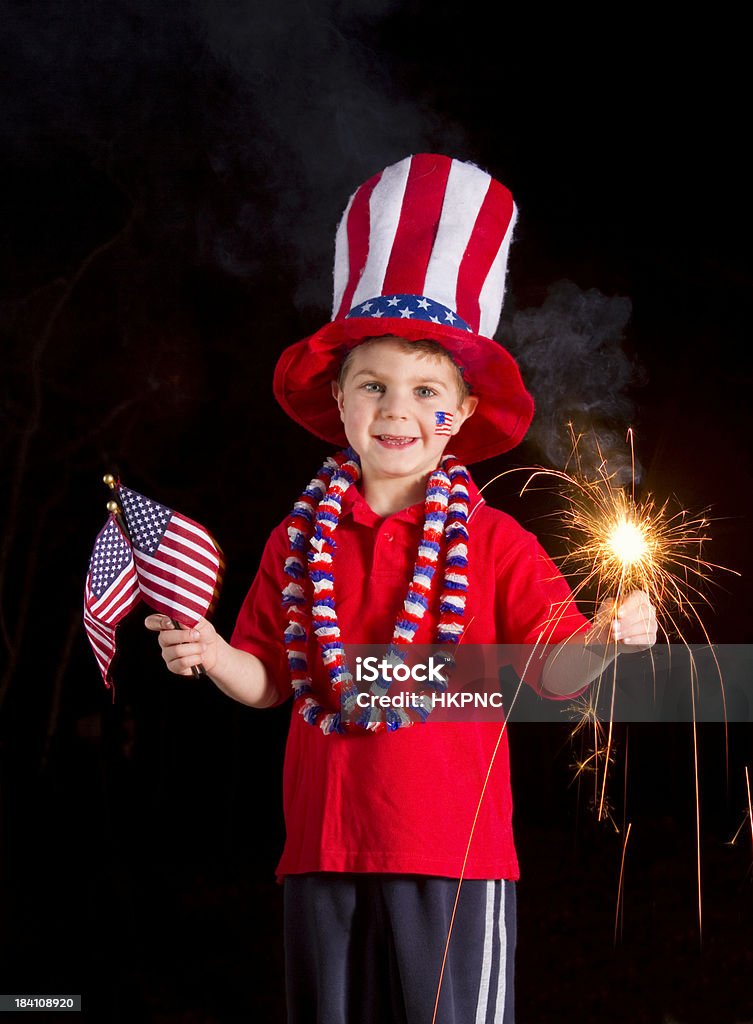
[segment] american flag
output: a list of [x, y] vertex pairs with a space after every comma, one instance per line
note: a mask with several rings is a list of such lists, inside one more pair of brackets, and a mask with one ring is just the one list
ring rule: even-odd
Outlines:
[[450, 436], [453, 419], [453, 413], [444, 411], [435, 411], [435, 434], [437, 435]]
[[111, 515], [106, 524], [95, 540], [85, 584], [84, 609], [84, 621], [86, 632], [105, 683], [109, 686], [109, 670], [116, 651], [115, 628], [140, 599], [139, 586], [131, 546], [123, 534], [115, 516]]
[[204, 527], [159, 503], [121, 485], [118, 491], [124, 518], [130, 536], [140, 591], [145, 601], [154, 609], [170, 616], [186, 626], [193, 626], [209, 611], [219, 591], [223, 566], [222, 555], [217, 545]]

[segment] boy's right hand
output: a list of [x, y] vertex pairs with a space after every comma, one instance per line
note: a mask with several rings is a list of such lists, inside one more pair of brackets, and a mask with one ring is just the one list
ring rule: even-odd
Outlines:
[[175, 674], [186, 676], [192, 675], [192, 667], [202, 664], [207, 672], [211, 673], [217, 661], [218, 635], [214, 627], [208, 620], [201, 618], [194, 628], [176, 628], [171, 619], [163, 614], [152, 614], [145, 619], [146, 628], [159, 633], [159, 643], [162, 650], [162, 656], [169, 670]]

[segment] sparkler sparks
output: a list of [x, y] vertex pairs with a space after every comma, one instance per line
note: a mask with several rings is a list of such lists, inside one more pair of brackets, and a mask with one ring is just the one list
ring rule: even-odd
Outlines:
[[631, 567], [649, 558], [650, 546], [645, 533], [639, 525], [624, 518], [617, 522], [608, 535], [607, 541], [610, 553], [622, 565]]
[[[570, 458], [564, 470], [530, 467], [521, 496], [543, 480], [564, 500], [564, 508], [557, 516], [566, 553], [560, 560], [560, 568], [569, 579], [575, 599], [593, 605], [597, 625], [615, 622], [621, 604], [633, 590], [643, 591], [656, 611], [658, 627], [668, 643], [671, 638], [688, 646], [682, 627], [689, 621], [712, 644], [698, 608], [711, 605], [704, 592], [714, 570], [726, 569], [703, 558], [710, 522], [706, 511], [696, 516], [667, 499], [660, 504], [650, 493], [638, 501], [635, 491], [635, 466], [632, 429], [628, 434], [633, 472], [629, 487], [621, 486], [616, 472], [611, 471], [597, 441], [596, 448], [600, 464], [590, 477], [584, 473], [579, 452], [580, 439], [569, 424], [572, 445]], [[612, 739], [613, 721], [611, 712], [607, 731], [597, 722], [594, 710], [602, 677], [591, 684], [596, 693], [582, 705], [582, 717], [572, 731], [571, 739], [588, 726], [593, 732], [592, 748], [573, 765], [576, 780], [591, 772], [600, 798], [591, 800], [600, 820], [609, 820], [617, 830], [606, 793], [607, 777], [614, 758]], [[693, 702], [693, 737], [696, 813], [698, 920], [701, 929], [700, 807], [694, 689], [698, 681], [691, 653], [691, 694]], [[616, 662], [611, 670], [613, 693], [616, 686]], [[617, 644], [612, 630], [601, 632]], [[618, 909], [622, 894], [623, 850]], [[599, 770], [602, 774], [601, 787], [598, 782]]]
[[[603, 613], [614, 619], [621, 603], [633, 590], [645, 591], [656, 612], [659, 626], [668, 643], [671, 635], [687, 646], [682, 627], [684, 620], [691, 620], [700, 630], [707, 642], [711, 642], [697, 607], [710, 604], [703, 591], [714, 569], [721, 568], [703, 558], [703, 546], [708, 540], [709, 519], [706, 513], [694, 517], [684, 508], [672, 509], [669, 499], [660, 504], [650, 495], [636, 501], [632, 430], [628, 432], [633, 472], [629, 490], [619, 485], [597, 445], [601, 465], [590, 480], [583, 473], [578, 451], [578, 441], [570, 426], [576, 471], [537, 470], [531, 473], [522, 491], [527, 490], [537, 478], [553, 478], [559, 483], [566, 503], [562, 518], [569, 550], [562, 562], [563, 571], [577, 580], [572, 593], [581, 599], [593, 590], [597, 621]], [[696, 672], [692, 663], [690, 685], [693, 704], [693, 745], [696, 822], [697, 895], [699, 934], [702, 930], [700, 830], [700, 802], [695, 701]], [[606, 790], [612, 751], [612, 714], [601, 764], [602, 776], [600, 800], [596, 801], [598, 819], [613, 821]], [[612, 671], [613, 700], [616, 683], [616, 662]], [[597, 693], [602, 679], [595, 681]]]
[[[705, 639], [709, 639], [698, 610], [698, 605], [711, 604], [703, 591], [714, 570], [724, 568], [707, 561], [703, 556], [710, 520], [705, 512], [697, 516], [682, 508], [673, 508], [669, 498], [660, 505], [652, 495], [636, 500], [634, 480], [628, 489], [621, 486], [599, 450], [600, 464], [591, 479], [583, 473], [578, 450], [579, 438], [571, 434], [573, 441], [571, 461], [575, 463], [575, 471], [533, 468], [520, 493], [531, 490], [536, 482], [544, 480], [555, 484], [566, 505], [559, 518], [565, 533], [560, 535], [567, 545], [567, 553], [561, 561], [561, 568], [574, 583], [573, 592], [577, 599], [586, 600], [592, 592], [595, 608], [607, 597], [616, 605], [633, 590], [644, 590], [656, 609], [663, 632], [668, 641], [671, 634], [684, 643], [682, 624], [684, 619], [692, 619], [701, 630]], [[632, 431], [628, 437], [632, 452]]]
[[[592, 600], [597, 624], [602, 613], [615, 621], [622, 602], [634, 590], [644, 591], [657, 614], [658, 625], [668, 642], [671, 635], [688, 647], [681, 627], [683, 619], [694, 620], [707, 642], [711, 642], [696, 606], [710, 603], [702, 591], [714, 569], [726, 569], [703, 559], [703, 546], [708, 540], [709, 519], [705, 513], [695, 517], [685, 508], [672, 509], [669, 499], [660, 505], [651, 495], [636, 501], [632, 430], [628, 432], [633, 470], [630, 489], [621, 486], [598, 447], [600, 466], [590, 479], [583, 472], [578, 450], [578, 440], [570, 426], [574, 472], [532, 467], [520, 494], [532, 489], [534, 481], [549, 480], [566, 502], [560, 517], [567, 551], [559, 566], [570, 579], [573, 596], [582, 602]], [[601, 675], [591, 686], [597, 691], [577, 703], [581, 716], [571, 732], [571, 740], [583, 730], [591, 729], [591, 745], [572, 766], [578, 783], [589, 774], [594, 775], [594, 794], [590, 802], [600, 819], [610, 822], [616, 833], [624, 835], [619, 875], [615, 921], [615, 942], [622, 923], [625, 861], [632, 823], [617, 824], [606, 791], [606, 778], [615, 760], [612, 712], [606, 729], [596, 713]], [[466, 849], [441, 964], [432, 1019], [436, 1022], [443, 977], [468, 855], [497, 750], [517, 697], [516, 691], [497, 740], [479, 798]], [[694, 686], [697, 680], [691, 651], [691, 693], [693, 700], [693, 743], [696, 820], [697, 883], [699, 934], [702, 930], [700, 838], [700, 804]], [[541, 633], [536, 644], [547, 642], [547, 632], [557, 624], [556, 618]], [[613, 701], [616, 684], [616, 664], [605, 658], [604, 666], [612, 664]], [[494, 477], [479, 490], [483, 491], [501, 477], [521, 470], [510, 470]], [[627, 796], [627, 758], [626, 754], [624, 804]], [[751, 835], [753, 839], [753, 810], [750, 811]], [[611, 642], [619, 643], [610, 632]]]

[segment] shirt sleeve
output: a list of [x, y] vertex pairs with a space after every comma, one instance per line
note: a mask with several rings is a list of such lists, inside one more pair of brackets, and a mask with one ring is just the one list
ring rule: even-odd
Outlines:
[[284, 629], [282, 605], [282, 590], [286, 583], [284, 564], [288, 549], [285, 525], [281, 524], [271, 534], [265, 546], [257, 573], [240, 610], [230, 642], [232, 646], [253, 654], [263, 662], [280, 695], [278, 704], [283, 703], [291, 693], [290, 681], [283, 635]]
[[586, 631], [590, 623], [579, 611], [567, 581], [533, 534], [524, 531], [521, 539], [503, 558], [497, 569], [497, 630], [502, 643], [515, 646], [513, 666], [519, 676], [538, 693], [554, 699], [558, 698], [545, 692], [541, 684], [541, 677], [546, 660], [553, 647]]

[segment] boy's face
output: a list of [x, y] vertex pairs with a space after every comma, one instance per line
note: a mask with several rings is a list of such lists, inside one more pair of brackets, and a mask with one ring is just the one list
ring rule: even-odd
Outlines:
[[[447, 445], [476, 407], [478, 399], [469, 395], [459, 400], [456, 371], [449, 358], [407, 352], [396, 340], [385, 338], [357, 348], [352, 355], [342, 387], [334, 381], [333, 388], [348, 441], [360, 456], [363, 476], [373, 483], [382, 478], [404, 478], [412, 483], [424, 479], [436, 468]], [[437, 412], [453, 413], [450, 434], [437, 433]]]

